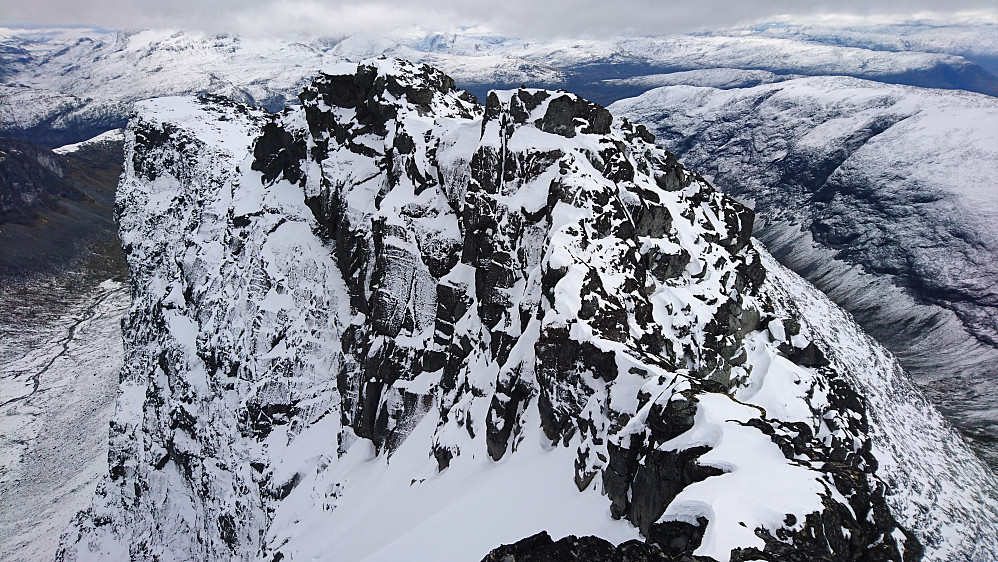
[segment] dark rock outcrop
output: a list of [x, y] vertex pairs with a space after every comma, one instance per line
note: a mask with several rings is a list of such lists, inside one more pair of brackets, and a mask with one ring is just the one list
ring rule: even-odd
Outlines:
[[682, 559], [672, 557], [652, 546], [636, 540], [628, 541], [618, 546], [598, 537], [591, 536], [577, 537], [573, 535], [554, 541], [545, 530], [537, 534], [514, 543], [496, 548], [485, 557], [481, 562], [673, 562], [678, 562]]

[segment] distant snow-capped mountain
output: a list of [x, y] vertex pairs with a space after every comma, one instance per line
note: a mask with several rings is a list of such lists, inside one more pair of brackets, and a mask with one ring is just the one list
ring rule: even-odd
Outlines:
[[[715, 85], [702, 80], [727, 80], [717, 73], [723, 69], [769, 74], [768, 82], [786, 75], [847, 75], [888, 82], [998, 94], [998, 77], [975, 63], [934, 44], [935, 53], [831, 44], [816, 32], [774, 37], [771, 30], [733, 30], [727, 33], [663, 37], [631, 37], [614, 40], [530, 40], [470, 32], [394, 38], [359, 35], [333, 40], [292, 41], [273, 39], [263, 40], [172, 31], [109, 32], [68, 30], [26, 30], [0, 29], [0, 49], [4, 62], [0, 86], [0, 135], [21, 137], [50, 146], [80, 141], [108, 129], [123, 126], [132, 102], [165, 95], [216, 93], [275, 110], [292, 101], [317, 68], [342, 60], [354, 61], [384, 54], [432, 64], [448, 72], [457, 82], [482, 98], [491, 87], [537, 86], [567, 88], [604, 103], [635, 95], [662, 83], [634, 78], [691, 73], [688, 84]], [[982, 34], [982, 27], [966, 26], [964, 32]]]
[[702, 560], [911, 560], [978, 560], [998, 557], [996, 479], [914, 387], [895, 360], [824, 296], [773, 260], [751, 240], [754, 212], [715, 190], [656, 145], [648, 132], [575, 95], [528, 88], [490, 93], [483, 108], [439, 71], [390, 59], [329, 68], [301, 92], [301, 107], [275, 115], [218, 97], [164, 98], [139, 103], [127, 130], [125, 172], [118, 194], [122, 239], [135, 288], [125, 331], [125, 369], [111, 434], [109, 475], [64, 537], [60, 559], [226, 559], [473, 560], [537, 532], [601, 536], [614, 544], [640, 538], [671, 556], [697, 555]]
[[956, 55], [978, 64], [990, 72], [998, 72], [998, 24], [981, 22], [975, 25], [925, 20], [911, 22], [848, 26], [778, 22], [747, 27], [744, 32], [767, 37], [790, 39], [837, 46], [844, 46], [888, 52], [912, 51]]

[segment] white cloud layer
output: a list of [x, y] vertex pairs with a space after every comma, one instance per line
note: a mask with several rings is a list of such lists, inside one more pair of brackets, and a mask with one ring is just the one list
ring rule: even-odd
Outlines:
[[993, 0], [949, 0], [942, 12], [938, 0], [840, 0], [834, 3], [821, 0], [772, 0], [761, 2], [730, 0], [559, 0], [555, 1], [533, 0], [422, 0], [415, 2], [400, 0], [225, 0], [211, 2], [204, 0], [86, 0], [31, 0], [0, 5], [0, 22], [4, 25], [83, 25], [117, 28], [173, 27], [214, 32], [228, 32], [253, 35], [308, 36], [337, 36], [357, 32], [446, 31], [460, 26], [525, 36], [603, 36], [625, 34], [666, 34], [780, 19], [813, 23], [879, 23], [917, 18], [944, 21], [998, 23], [998, 7]]

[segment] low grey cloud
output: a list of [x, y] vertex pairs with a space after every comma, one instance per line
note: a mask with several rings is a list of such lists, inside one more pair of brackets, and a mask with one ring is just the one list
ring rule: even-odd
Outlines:
[[0, 22], [4, 25], [84, 25], [118, 28], [174, 27], [215, 32], [288, 36], [336, 36], [355, 32], [444, 31], [457, 27], [477, 27], [485, 30], [528, 36], [601, 36], [625, 34], [659, 34], [691, 31], [779, 19], [859, 23], [920, 18], [998, 22], [998, 12], [994, 0], [950, 0], [941, 12], [938, 0], [843, 0], [832, 2], [810, 0], [751, 2], [731, 0], [690, 0], [674, 2], [659, 0], [568, 0], [556, 1], [522, 0], [482, 1], [426, 0], [411, 2], [400, 0], [223, 0], [209, 3], [204, 0], [140, 1], [112, 0], [35, 0], [10, 3], [0, 9]]

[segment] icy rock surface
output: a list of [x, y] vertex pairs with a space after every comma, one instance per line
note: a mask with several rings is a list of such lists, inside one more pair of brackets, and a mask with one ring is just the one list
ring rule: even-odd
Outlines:
[[[844, 314], [815, 293], [796, 303], [797, 278], [772, 263], [750, 240], [754, 214], [680, 165], [643, 127], [614, 119], [606, 109], [571, 94], [528, 89], [489, 93], [483, 108], [439, 71], [394, 59], [328, 68], [300, 93], [301, 108], [274, 115], [219, 98], [164, 98], [141, 103], [126, 133], [126, 174], [119, 188], [119, 214], [135, 290], [125, 332], [126, 363], [111, 436], [108, 477], [63, 537], [62, 559], [219, 559], [470, 560], [546, 529], [553, 537], [596, 535], [615, 545], [642, 538], [668, 555], [719, 560], [804, 559], [962, 559], [996, 555], [994, 477], [908, 384], [893, 359], [859, 334], [843, 343], [839, 333], [859, 333]], [[838, 314], [835, 321], [807, 323], [798, 315], [822, 306]], [[899, 393], [881, 386], [881, 371], [896, 377]], [[923, 418], [894, 415], [905, 408], [923, 412]]]

